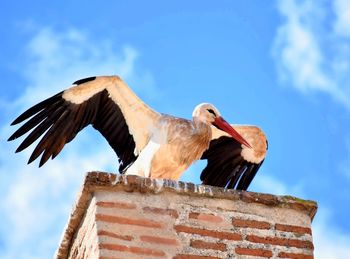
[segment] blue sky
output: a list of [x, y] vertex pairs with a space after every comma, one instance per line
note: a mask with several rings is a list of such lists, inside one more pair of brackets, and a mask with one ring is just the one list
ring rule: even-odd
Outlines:
[[[117, 171], [117, 162], [113, 153], [103, 138], [91, 129], [87, 129], [65, 148], [58, 158], [39, 169], [37, 163], [25, 165], [31, 150], [13, 154], [20, 141], [9, 143], [5, 141], [14, 129], [8, 125], [22, 111], [40, 100], [66, 88], [74, 81], [85, 76], [119, 74], [145, 102], [160, 112], [190, 118], [193, 109], [199, 102], [212, 102], [230, 123], [259, 125], [269, 138], [269, 151], [265, 162], [250, 187], [251, 191], [293, 195], [318, 201], [319, 209], [313, 224], [316, 258], [350, 258], [350, 224], [348, 217], [350, 210], [350, 87], [350, 2], [345, 0], [321, 1], [287, 0], [283, 1], [228, 1], [175, 1], [171, 3], [160, 1], [95, 2], [77, 1], [17, 1], [16, 5], [4, 2], [0, 11], [0, 31], [1, 35], [0, 68], [1, 88], [0, 107], [3, 111], [0, 121], [0, 212], [3, 223], [0, 227], [0, 258], [47, 258], [53, 255], [85, 173], [92, 170]], [[198, 183], [202, 164], [197, 162], [181, 179]]]

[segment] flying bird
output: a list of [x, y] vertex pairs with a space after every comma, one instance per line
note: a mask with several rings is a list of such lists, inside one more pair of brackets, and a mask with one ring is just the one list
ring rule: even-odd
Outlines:
[[39, 167], [46, 163], [49, 158], [55, 158], [67, 143], [73, 140], [77, 133], [90, 124], [103, 135], [119, 158], [119, 173], [132, 174], [147, 177], [172, 179], [177, 180], [186, 169], [195, 161], [201, 159], [207, 159], [207, 164], [200, 176], [204, 184], [216, 186], [246, 190], [260, 167], [264, 160], [267, 148], [267, 142], [264, 133], [258, 128], [254, 126], [232, 126], [224, 120], [219, 111], [212, 104], [204, 103], [197, 105], [193, 112], [193, 119], [189, 120], [159, 113], [148, 106], [117, 76], [99, 76], [78, 80], [69, 88], [35, 105], [24, 112], [12, 122], [11, 126], [27, 121], [7, 140], [11, 141], [31, 131], [19, 146], [15, 152], [22, 151], [42, 136], [31, 155], [28, 164], [41, 156]]

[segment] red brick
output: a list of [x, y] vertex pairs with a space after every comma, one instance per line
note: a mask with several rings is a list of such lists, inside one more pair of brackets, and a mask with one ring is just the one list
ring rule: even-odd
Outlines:
[[98, 236], [106, 236], [119, 239], [124, 240], [130, 241], [133, 240], [133, 237], [128, 235], [122, 235], [116, 234], [112, 232], [101, 230], [99, 231], [98, 232]]
[[215, 250], [226, 251], [226, 244], [218, 242], [217, 243], [207, 242], [200, 240], [191, 240], [190, 245], [191, 247], [199, 249], [211, 249]]
[[191, 234], [196, 234], [204, 236], [208, 236], [221, 239], [234, 240], [239, 241], [237, 240], [242, 240], [242, 238], [240, 234], [229, 232], [224, 232], [212, 230], [203, 229], [185, 226], [183, 225], [177, 225], [173, 228], [178, 232], [183, 232]]
[[130, 225], [135, 225], [144, 227], [155, 228], [162, 228], [162, 224], [161, 224], [158, 222], [152, 220], [142, 219], [135, 219], [117, 216], [106, 215], [102, 214], [96, 214], [96, 220], [105, 222]]
[[145, 248], [138, 247], [132, 246], [128, 246], [116, 244], [105, 243], [101, 243], [98, 248], [103, 249], [115, 251], [126, 252], [137, 254], [147, 255], [154, 256], [165, 256], [165, 254], [163, 251], [155, 249]]
[[106, 202], [100, 201], [96, 203], [97, 206], [105, 208], [112, 208], [129, 209], [135, 209], [136, 207], [136, 205], [131, 203], [121, 202]]
[[240, 247], [236, 247], [235, 250], [236, 254], [243, 255], [259, 256], [262, 257], [272, 257], [272, 252], [268, 250], [262, 249], [253, 249]]
[[215, 259], [218, 257], [206, 256], [195, 255], [185, 254], [179, 254], [175, 256], [174, 255], [173, 259]]
[[248, 235], [245, 239], [251, 242], [258, 243], [277, 245], [284, 246], [290, 246], [300, 248], [312, 249], [314, 248], [312, 242], [293, 239], [287, 239], [275, 237], [264, 237], [253, 235]]
[[190, 212], [189, 214], [189, 218], [192, 219], [196, 219], [205, 221], [213, 223], [220, 223], [224, 220], [220, 217], [215, 215], [199, 213], [194, 212]]
[[271, 228], [271, 224], [267, 222], [263, 221], [251, 220], [233, 219], [232, 221], [232, 225], [236, 227], [248, 228], [265, 229], [269, 229]]
[[143, 210], [146, 213], [151, 213], [164, 215], [168, 215], [174, 218], [178, 218], [178, 212], [176, 210], [172, 209], [168, 209], [153, 207], [144, 207]]
[[176, 239], [172, 238], [159, 237], [143, 235], [141, 237], [140, 235], [140, 240], [146, 242], [159, 244], [168, 245], [178, 245], [178, 243]]
[[311, 235], [312, 233], [310, 228], [297, 226], [281, 224], [275, 224], [275, 229], [278, 230], [288, 232], [292, 232], [300, 234], [309, 234]]
[[282, 258], [299, 259], [312, 259], [314, 258], [313, 255], [309, 255], [301, 254], [292, 253], [280, 252], [278, 255], [278, 257]]

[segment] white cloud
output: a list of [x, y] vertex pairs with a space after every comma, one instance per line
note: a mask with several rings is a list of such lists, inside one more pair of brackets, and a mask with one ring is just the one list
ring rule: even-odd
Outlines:
[[302, 197], [304, 196], [303, 189], [301, 185], [289, 186], [286, 185], [282, 182], [274, 177], [270, 175], [266, 172], [263, 172], [264, 169], [262, 167], [262, 171], [259, 172], [259, 177], [254, 178], [254, 179], [250, 188], [249, 189], [254, 191], [255, 192], [259, 192], [272, 194], [277, 195], [291, 195], [295, 196]]
[[315, 258], [320, 259], [329, 259], [350, 258], [350, 234], [341, 233], [341, 230], [336, 229], [332, 223], [332, 216], [328, 210], [324, 208], [319, 208], [318, 212], [315, 219], [313, 223], [313, 229], [312, 227], [314, 241], [315, 251]]
[[336, 16], [335, 22], [334, 25], [334, 30], [337, 34], [337, 35], [345, 37], [350, 37], [350, 29], [349, 31], [350, 25], [350, 2], [347, 0], [335, 0], [334, 3], [334, 9]]
[[51, 95], [71, 85], [77, 79], [95, 75], [112, 75], [117, 74], [122, 77], [125, 81], [134, 83], [132, 85], [133, 89], [138, 91], [145, 95], [153, 96], [156, 93], [151, 74], [147, 71], [138, 74], [135, 68], [135, 61], [139, 55], [137, 50], [127, 45], [121, 46], [121, 50], [116, 52], [110, 40], [96, 39], [88, 36], [88, 34], [74, 29], [70, 29], [62, 33], [54, 31], [50, 28], [43, 28], [33, 37], [27, 46], [27, 50], [28, 56], [27, 61], [28, 65], [23, 68], [18, 72], [23, 74], [28, 80], [29, 84], [21, 98], [18, 99], [20, 107], [25, 107]]
[[[26, 165], [26, 161], [29, 157], [30, 150], [14, 155], [14, 151], [19, 142], [12, 143], [0, 142], [0, 192], [2, 199], [0, 206], [0, 213], [4, 224], [0, 227], [0, 258], [51, 258], [58, 245], [60, 237], [64, 227], [85, 172], [95, 170], [117, 171], [117, 162], [114, 154], [105, 141], [91, 130], [84, 130], [75, 141], [67, 145], [61, 154], [54, 160], [47, 163], [41, 169], [37, 169], [37, 162], [32, 165]], [[138, 55], [138, 51], [127, 45], [116, 51], [110, 40], [94, 39], [87, 34], [74, 29], [60, 32], [47, 28], [38, 31], [29, 43], [26, 50], [27, 59], [19, 72], [27, 79], [28, 84], [21, 95], [12, 102], [12, 106], [5, 120], [9, 123], [20, 112], [41, 100], [67, 87], [75, 80], [88, 76], [104, 74], [120, 74], [124, 80], [140, 84], [139, 92], [145, 96], [153, 96], [155, 91], [151, 74], [145, 70], [141, 73], [136, 72], [135, 65]], [[14, 129], [6, 125], [0, 128], [1, 136], [9, 136]]]
[[[350, 110], [350, 68], [349, 64], [350, 52], [350, 41], [343, 36], [348, 36], [350, 19], [348, 15], [350, 8], [349, 1], [338, 0], [334, 2], [334, 19], [330, 21], [325, 18], [328, 18], [332, 16], [331, 10], [321, 1], [312, 1], [280, 0], [278, 3], [278, 9], [284, 20], [283, 24], [279, 26], [274, 42], [273, 49], [273, 55], [275, 59], [280, 78], [285, 82], [290, 82], [292, 86], [304, 93], [317, 92], [327, 93]], [[329, 21], [333, 26], [328, 25]]]
[[[272, 50], [277, 67], [278, 73], [282, 81], [289, 84], [304, 94], [317, 93], [325, 93], [350, 110], [350, 30], [350, 2], [346, 0], [335, 0], [330, 3], [323, 1], [297, 0], [277, 0], [278, 10], [284, 20], [277, 30]], [[332, 224], [335, 220], [330, 210], [319, 204], [319, 209], [313, 224], [313, 233], [315, 248], [315, 258], [327, 259], [338, 258], [350, 258], [350, 235], [343, 233]], [[283, 185], [272, 183], [284, 191]], [[287, 193], [293, 192], [288, 186]], [[329, 4], [334, 8], [329, 8]]]

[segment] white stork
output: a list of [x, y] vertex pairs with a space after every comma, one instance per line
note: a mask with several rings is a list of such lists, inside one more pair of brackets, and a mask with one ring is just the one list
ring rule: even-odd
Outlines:
[[198, 105], [193, 112], [193, 120], [188, 120], [167, 115], [156, 112], [139, 99], [131, 89], [118, 76], [101, 76], [82, 79], [73, 83], [72, 87], [53, 96], [37, 104], [30, 108], [13, 121], [12, 126], [27, 120], [8, 140], [11, 141], [31, 131], [15, 152], [22, 151], [43, 135], [29, 159], [29, 163], [41, 156], [39, 166], [43, 165], [49, 158], [55, 158], [63, 148], [65, 144], [70, 142], [80, 130], [90, 124], [104, 136], [117, 155], [120, 163], [119, 172], [155, 178], [164, 178], [177, 180], [186, 169], [195, 161], [199, 159], [207, 159], [207, 165], [201, 174], [201, 179], [204, 184], [246, 190], [263, 161], [266, 153], [267, 143], [264, 133], [258, 128], [254, 126], [239, 126], [232, 128], [221, 116], [219, 112], [213, 105], [206, 103]]

